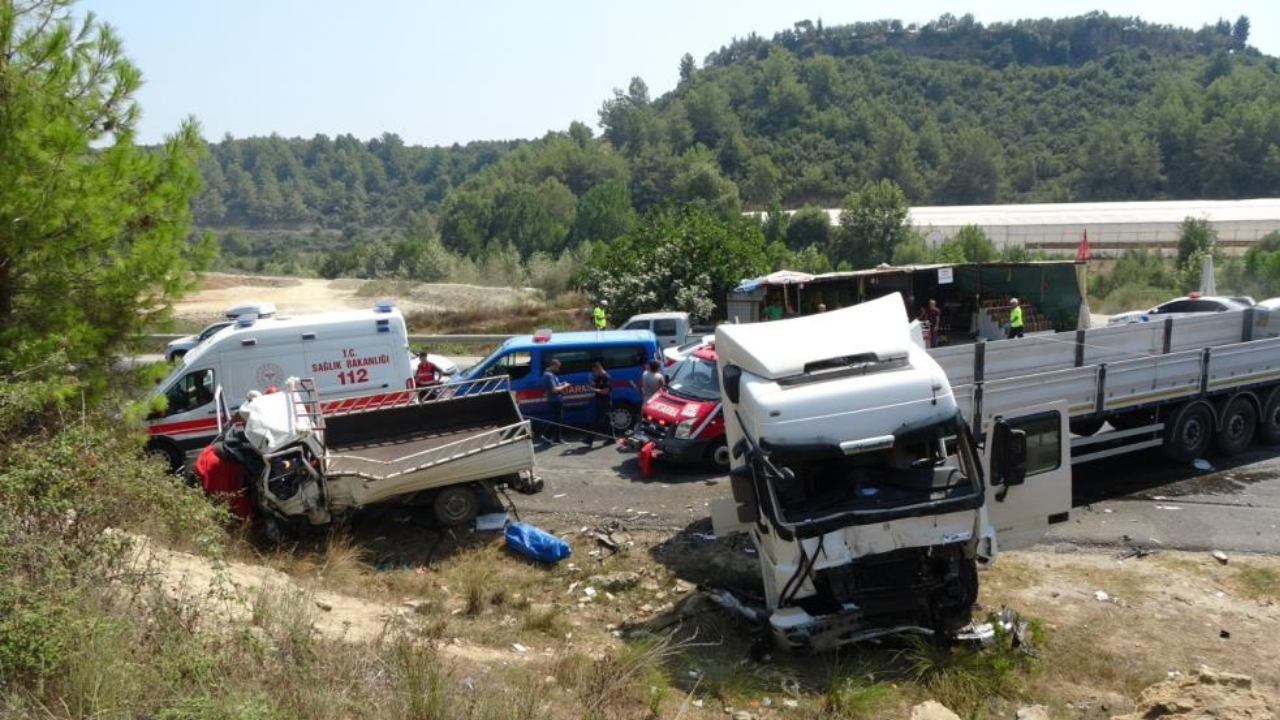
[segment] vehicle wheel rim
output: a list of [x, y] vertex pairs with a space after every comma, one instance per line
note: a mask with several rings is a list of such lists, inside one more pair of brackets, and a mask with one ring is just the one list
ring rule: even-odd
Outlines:
[[1189, 447], [1194, 447], [1198, 445], [1203, 435], [1203, 428], [1199, 418], [1193, 418], [1188, 420], [1183, 429], [1183, 444]]
[[1274, 407], [1272, 409], [1269, 420], [1270, 425], [1273, 430], [1280, 430], [1280, 402]]
[[1231, 416], [1228, 421], [1227, 432], [1229, 438], [1233, 440], [1238, 440], [1243, 436], [1246, 423], [1243, 413], [1236, 413]]
[[717, 467], [727, 467], [730, 463], [730, 451], [726, 444], [716, 447], [713, 453], [713, 461]]
[[612, 417], [611, 421], [615, 429], [626, 429], [631, 427], [633, 423], [633, 416], [630, 410], [626, 408], [620, 408], [612, 410]]
[[454, 493], [447, 496], [441, 507], [445, 516], [450, 520], [457, 521], [467, 517], [470, 512], [471, 503], [470, 500], [460, 493]]

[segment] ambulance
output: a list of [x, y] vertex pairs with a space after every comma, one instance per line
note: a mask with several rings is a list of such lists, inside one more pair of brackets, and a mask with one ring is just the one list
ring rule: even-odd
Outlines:
[[234, 323], [189, 351], [150, 397], [165, 396], [164, 409], [152, 412], [147, 418], [148, 452], [163, 457], [175, 471], [183, 465], [187, 451], [207, 445], [219, 433], [216, 394], [220, 388], [227, 406], [234, 410], [252, 389], [261, 392], [283, 387], [287, 377], [313, 377], [325, 411], [347, 408], [352, 402], [377, 402], [388, 395], [413, 393], [413, 366], [404, 318], [392, 301], [379, 302], [373, 309], [263, 318], [251, 313], [237, 318]]

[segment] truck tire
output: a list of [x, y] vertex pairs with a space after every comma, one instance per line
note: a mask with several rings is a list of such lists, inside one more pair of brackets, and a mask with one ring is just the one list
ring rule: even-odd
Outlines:
[[722, 437], [713, 443], [707, 448], [706, 455], [706, 463], [709, 468], [718, 472], [728, 472], [731, 466], [731, 454], [727, 444], [727, 439]]
[[1247, 396], [1239, 395], [1229, 401], [1221, 417], [1221, 428], [1215, 435], [1215, 447], [1220, 454], [1228, 457], [1237, 455], [1245, 451], [1253, 440], [1257, 428], [1258, 418], [1256, 408]]
[[1271, 445], [1280, 444], [1280, 387], [1275, 387], [1267, 394], [1262, 404], [1262, 411], [1257, 426], [1257, 438], [1260, 443]]
[[614, 403], [611, 408], [609, 414], [610, 423], [615, 431], [621, 433], [631, 430], [639, 420], [639, 413], [637, 407], [629, 403]]
[[1214, 419], [1211, 409], [1203, 402], [1192, 402], [1172, 411], [1170, 421], [1166, 424], [1162, 452], [1170, 459], [1181, 463], [1190, 462], [1202, 456], [1208, 448], [1213, 437]]
[[462, 485], [457, 485], [441, 489], [432, 500], [432, 508], [434, 517], [442, 525], [448, 527], [454, 527], [466, 525], [474, 521], [479, 511], [479, 500], [475, 492], [470, 486]]
[[158, 458], [166, 464], [170, 473], [176, 473], [181, 470], [186, 461], [185, 454], [173, 443], [166, 440], [152, 440], [147, 443], [145, 450], [146, 456]]

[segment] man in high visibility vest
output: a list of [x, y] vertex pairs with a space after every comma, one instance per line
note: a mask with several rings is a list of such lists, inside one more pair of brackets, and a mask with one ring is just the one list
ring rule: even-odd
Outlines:
[[1024, 325], [1022, 309], [1017, 298], [1012, 298], [1010, 301], [1011, 308], [1009, 318], [1009, 327], [1008, 334], [1009, 338], [1019, 338], [1023, 337], [1023, 327]]
[[596, 330], [601, 331], [607, 329], [608, 322], [605, 307], [607, 307], [607, 301], [601, 300], [593, 310], [592, 313], [593, 322]]

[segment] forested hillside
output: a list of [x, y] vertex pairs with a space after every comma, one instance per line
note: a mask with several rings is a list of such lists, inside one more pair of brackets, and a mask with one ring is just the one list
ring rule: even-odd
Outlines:
[[[832, 206], [871, 181], [892, 180], [911, 204], [1255, 197], [1280, 193], [1280, 82], [1277, 60], [1248, 47], [1249, 20], [1244, 17], [1188, 31], [1100, 13], [1074, 18], [985, 25], [949, 15], [917, 28], [894, 21], [828, 27], [807, 20], [769, 39], [754, 36], [732, 42], [698, 64], [691, 55], [681, 59], [679, 87], [654, 99], [640, 77], [602, 103], [598, 134], [581, 122], [537, 140], [436, 148], [407, 147], [394, 134], [364, 143], [348, 136], [307, 140], [259, 138], [218, 142], [203, 166], [207, 184], [194, 204], [198, 224], [219, 229], [234, 258], [257, 257], [258, 270], [327, 265], [328, 272], [405, 273], [428, 279], [459, 259], [558, 257], [588, 241], [610, 241], [634, 228], [640, 215], [663, 203], [696, 205], [726, 218], [750, 208]], [[341, 248], [337, 256], [299, 258], [293, 243], [304, 232], [308, 248]], [[404, 270], [405, 257], [412, 257], [429, 271]]]

